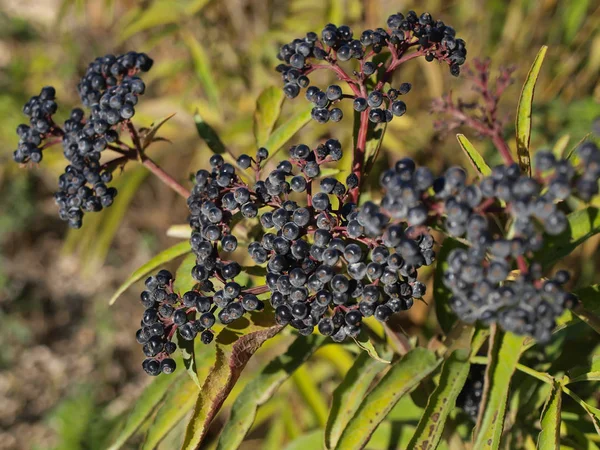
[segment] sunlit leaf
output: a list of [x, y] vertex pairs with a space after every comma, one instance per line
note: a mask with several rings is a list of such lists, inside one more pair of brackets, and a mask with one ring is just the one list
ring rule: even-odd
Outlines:
[[377, 427], [385, 418], [387, 414], [403, 395], [414, 389], [426, 377], [437, 368], [441, 361], [437, 359], [434, 353], [423, 348], [417, 348], [410, 351], [397, 362], [390, 369], [363, 401], [354, 415], [345, 428], [337, 445], [336, 449], [362, 448], [368, 443], [369, 439]]
[[241, 443], [253, 424], [258, 407], [262, 405], [273, 396], [283, 382], [287, 380], [293, 372], [305, 362], [324, 341], [324, 337], [316, 335], [300, 336], [293, 342], [285, 353], [271, 361], [266, 367], [248, 383], [236, 399], [232, 407], [230, 417], [222, 431], [218, 442], [217, 449], [225, 450], [239, 447]]
[[338, 386], [334, 392], [331, 406], [325, 430], [325, 444], [326, 448], [331, 449], [336, 448], [338, 442], [344, 429], [356, 412], [376, 376], [382, 372], [389, 365], [378, 361], [372, 358], [366, 353], [362, 353], [358, 357], [344, 379]]
[[559, 235], [553, 237], [547, 236], [545, 240], [545, 247], [536, 254], [536, 260], [540, 261], [545, 267], [549, 267], [569, 254], [576, 248], [588, 239], [596, 234], [600, 233], [600, 211], [594, 207], [590, 207], [571, 213], [567, 216], [569, 225], [566, 231]]
[[153, 380], [136, 400], [132, 410], [128, 415], [121, 429], [115, 438], [108, 450], [116, 450], [122, 447], [125, 443], [138, 429], [142, 424], [155, 410], [172, 385], [181, 378], [180, 374], [176, 373], [171, 376], [160, 376]]
[[[195, 449], [199, 447], [207, 433], [210, 424], [218, 412], [236, 383], [247, 362], [266, 340], [272, 337], [280, 331], [282, 327], [273, 325], [272, 319], [261, 314], [254, 316], [262, 322], [249, 324], [241, 329], [234, 329], [231, 325], [220, 333], [216, 340], [216, 362], [212, 367], [197, 398], [193, 413], [187, 427], [183, 449]], [[247, 321], [246, 317], [237, 321]]]
[[532, 107], [535, 87], [548, 46], [542, 46], [536, 57], [523, 86], [518, 105], [517, 111], [516, 128], [517, 154], [520, 167], [522, 172], [531, 175], [531, 167], [529, 146], [531, 135]]
[[183, 378], [171, 389], [162, 405], [157, 412], [157, 414], [149, 428], [143, 445], [141, 450], [151, 450], [156, 448], [169, 432], [174, 427], [187, 415], [192, 408], [198, 392], [198, 387], [192, 379], [188, 378]]
[[466, 137], [462, 134], [457, 134], [457, 139], [461, 147], [469, 159], [472, 165], [480, 177], [485, 177], [491, 175], [491, 169], [480, 154]]
[[217, 85], [213, 76], [213, 71], [211, 65], [211, 59], [200, 41], [190, 32], [182, 29], [181, 34], [183, 41], [189, 49], [196, 73], [206, 96], [213, 108], [219, 110], [219, 97], [220, 97]]
[[372, 341], [368, 333], [363, 329], [360, 333], [354, 340], [357, 345], [362, 349], [367, 352], [370, 357], [380, 362], [384, 363], [389, 364], [391, 361], [381, 356]]
[[311, 115], [312, 105], [310, 105], [301, 110], [285, 122], [276, 128], [269, 137], [263, 146], [269, 151], [269, 160], [273, 158], [291, 138], [311, 120]]
[[256, 141], [257, 147], [262, 147], [270, 136], [281, 112], [281, 108], [285, 97], [281, 88], [277, 86], [270, 86], [262, 91], [256, 102], [256, 107], [254, 115], [254, 119], [253, 128]]
[[469, 361], [470, 351], [466, 349], [456, 349], [444, 363], [442, 367], [442, 371], [438, 386], [429, 398], [428, 403], [415, 432], [408, 448], [410, 449], [429, 450], [435, 450], [440, 441], [446, 420], [454, 407], [456, 400], [462, 389], [469, 373], [470, 365]]
[[132, 285], [159, 267], [168, 262], [187, 253], [191, 252], [191, 248], [189, 242], [185, 241], [174, 245], [155, 256], [131, 274], [120, 286], [112, 297], [109, 302], [110, 305], [114, 304], [118, 297]]
[[490, 363], [486, 371], [486, 390], [480, 411], [474, 448], [481, 449], [499, 449], [503, 428], [510, 383], [521, 354], [524, 338], [513, 334], [496, 330], [490, 350]]
[[538, 436], [537, 448], [543, 450], [559, 450], [560, 446], [560, 433], [561, 415], [562, 393], [560, 385], [554, 381], [554, 385], [543, 409], [540, 421], [541, 427], [541, 431]]

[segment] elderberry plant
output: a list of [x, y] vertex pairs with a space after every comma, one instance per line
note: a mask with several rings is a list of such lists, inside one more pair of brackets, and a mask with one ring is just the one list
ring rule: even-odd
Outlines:
[[[144, 311], [135, 336], [146, 358], [141, 365], [150, 376], [175, 372], [178, 346], [188, 353], [195, 343], [222, 345], [219, 334], [239, 328], [240, 349], [218, 352], [218, 358], [228, 358], [228, 383], [209, 401], [220, 406], [250, 355], [267, 339], [289, 326], [301, 342], [319, 334], [327, 342], [353, 342], [382, 361], [377, 348], [391, 348], [377, 330], [394, 344], [400, 355], [375, 389], [381, 388], [403, 361], [428, 367], [410, 377], [417, 384], [445, 360], [439, 384], [444, 389], [429, 396], [432, 409], [445, 395], [483, 429], [497, 413], [494, 404], [483, 404], [490, 381], [504, 362], [477, 355], [492, 328], [494, 339], [488, 345], [490, 354], [510, 357], [515, 344], [514, 370], [523, 345], [548, 344], [563, 317], [583, 311], [579, 298], [569, 290], [570, 273], [565, 270], [552, 271], [553, 252], [566, 254], [597, 229], [575, 236], [580, 214], [599, 200], [600, 150], [594, 142], [584, 140], [568, 154], [529, 148], [529, 130], [521, 124], [532, 116], [525, 89], [518, 112], [516, 152], [505, 138], [506, 127], [498, 112], [500, 98], [512, 80], [513, 69], [504, 69], [491, 87], [489, 62], [476, 60], [462, 73], [472, 80], [481, 102], [456, 101], [449, 95], [433, 103], [433, 111], [443, 116], [435, 125], [444, 132], [465, 126], [493, 143], [500, 164], [491, 167], [463, 135], [457, 136], [476, 172], [452, 165], [437, 173], [405, 156], [379, 173], [379, 189], [370, 192], [363, 180], [377, 158], [386, 123], [407, 113], [407, 104], [399, 98], [411, 92], [412, 82], [393, 78], [403, 64], [418, 57], [449, 66], [451, 75], [459, 76], [467, 54], [466, 45], [451, 27], [425, 13], [391, 14], [385, 27], [354, 34], [350, 26], [327, 24], [319, 34], [311, 32], [280, 47], [278, 55], [285, 96], [294, 100], [302, 91], [313, 106], [311, 118], [320, 123], [342, 120], [341, 101], [351, 99], [354, 112], [354, 146], [350, 149], [333, 136], [314, 143], [288, 145], [283, 157], [278, 148], [261, 148], [235, 156], [206, 124], [198, 130], [215, 154], [188, 178], [190, 190], [158, 166], [146, 153], [161, 125], [148, 130], [134, 126], [135, 106], [147, 88], [139, 75], [151, 69], [153, 61], [143, 53], [130, 52], [119, 56], [107, 55], [91, 62], [77, 88], [84, 109], [75, 108], [61, 128], [53, 119], [57, 109], [55, 88], [45, 87], [22, 108], [31, 124], [18, 126], [17, 164], [38, 164], [49, 147], [61, 143], [67, 164], [55, 196], [60, 218], [79, 229], [85, 212], [99, 211], [111, 205], [118, 191], [109, 185], [115, 170], [130, 162], [138, 161], [187, 201], [191, 266], [188, 286], [178, 286], [173, 274], [164, 268], [146, 279], [140, 298]], [[430, 344], [437, 352], [416, 348], [390, 318], [429, 298], [435, 302], [437, 317], [445, 337], [442, 344], [432, 337]], [[245, 342], [242, 323], [259, 317], [269, 323], [268, 334]], [[428, 430], [435, 428], [424, 415], [409, 448], [431, 448]], [[311, 84], [309, 76], [320, 69], [338, 79], [322, 88]], [[331, 448], [361, 448], [345, 432]], [[434, 296], [428, 296], [426, 272], [435, 271]], [[351, 167], [343, 167], [344, 155], [351, 151]], [[469, 340], [468, 355], [460, 354], [462, 344]], [[487, 439], [487, 431], [478, 432], [477, 443]], [[113, 159], [103, 158], [109, 151], [118, 155]], [[446, 391], [449, 378], [456, 384]], [[438, 411], [430, 419], [437, 423]]]
[[[322, 176], [322, 168], [341, 160], [344, 148], [335, 138], [313, 147], [300, 143], [289, 148], [289, 157], [265, 173], [269, 151], [260, 147], [254, 156], [244, 154], [229, 163], [219, 153], [210, 157], [210, 168], [197, 171], [191, 193], [184, 190], [190, 214], [191, 249], [198, 259], [190, 274], [197, 283], [189, 292], [172, 292], [172, 275], [166, 270], [148, 279], [140, 300], [146, 309], [136, 337], [148, 358], [143, 365], [148, 374], [172, 373], [176, 332], [183, 339], [212, 343], [215, 321], [227, 326], [248, 312], [264, 310], [263, 294], [274, 311], [277, 325], [289, 325], [305, 336], [317, 330], [337, 342], [359, 335], [362, 320], [372, 316], [383, 323], [400, 311], [408, 310], [427, 291], [424, 283], [418, 280], [418, 269], [435, 261], [434, 239], [432, 226], [465, 244], [449, 253], [443, 281], [452, 294], [448, 303], [456, 315], [466, 323], [498, 324], [504, 329], [548, 342], [558, 317], [578, 299], [562, 287], [570, 278], [564, 270], [545, 280], [540, 263], [527, 260], [544, 247], [544, 235], [562, 234], [569, 224], [560, 203], [573, 196], [587, 202], [599, 192], [600, 152], [592, 142], [578, 148], [578, 165], [542, 150], [535, 155], [535, 175], [523, 174], [503, 145], [501, 152], [507, 163], [494, 168], [489, 176], [470, 182], [464, 169], [452, 166], [439, 177], [406, 157], [380, 176], [381, 200], [359, 203], [367, 129], [405, 113], [406, 105], [396, 98], [409, 92], [412, 84], [406, 82], [382, 92], [401, 64], [418, 56], [448, 64], [453, 75], [458, 75], [466, 55], [465, 44], [449, 26], [425, 13], [419, 16], [412, 12], [389, 16], [387, 29], [365, 30], [357, 40], [349, 27], [328, 24], [319, 35], [313, 32], [282, 46], [277, 56], [286, 63], [277, 67], [284, 80], [284, 93], [292, 99], [307, 86], [306, 97], [316, 105], [311, 115], [320, 122], [341, 117], [341, 110], [330, 107], [345, 98], [350, 98], [359, 116], [360, 127], [352, 171], [343, 183], [331, 176]], [[68, 163], [55, 196], [61, 218], [76, 228], [81, 227], [83, 213], [110, 206], [117, 192], [109, 186], [113, 170], [142, 152], [139, 135], [131, 121], [145, 84], [137, 75], [152, 68], [152, 60], [143, 53], [130, 52], [119, 56], [108, 55], [91, 62], [76, 89], [89, 113], [75, 108], [62, 129], [51, 118], [57, 109], [54, 89], [48, 86], [24, 105], [31, 124], [18, 126], [20, 141], [14, 157], [18, 163], [41, 162], [43, 149], [59, 140]], [[262, 231], [247, 246], [251, 259], [265, 271], [265, 286], [245, 287], [236, 281], [243, 268], [230, 257], [239, 246], [234, 224], [241, 219], [258, 222]], [[323, 91], [310, 84], [309, 73], [330, 68], [353, 94], [343, 94], [343, 88], [333, 83]], [[107, 148], [123, 156], [101, 165], [100, 156]], [[509, 237], [492, 217], [497, 213], [512, 225]], [[348, 75], [341, 63], [354, 60], [359, 68]], [[118, 134], [127, 129], [134, 147], [123, 142]], [[255, 184], [247, 184], [239, 171], [254, 174]], [[439, 112], [449, 108], [451, 98], [436, 108]], [[500, 80], [502, 91], [508, 83], [509, 71]], [[163, 179], [169, 177], [150, 165]], [[475, 62], [480, 71], [488, 66]]]

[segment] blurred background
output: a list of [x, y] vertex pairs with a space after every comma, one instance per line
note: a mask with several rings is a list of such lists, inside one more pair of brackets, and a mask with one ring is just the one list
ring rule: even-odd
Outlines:
[[[352, 25], [357, 35], [364, 28], [382, 26], [390, 13], [424, 9], [453, 27], [467, 43], [468, 59], [490, 57], [494, 67], [515, 65], [514, 82], [500, 103], [508, 137], [513, 132], [514, 112], [523, 79], [541, 45], [550, 45], [535, 94], [533, 148], [571, 147], [600, 125], [600, 3], [592, 0], [432, 0], [425, 2], [393, 0], [4, 0], [0, 1], [0, 284], [0, 449], [59, 449], [104, 448], [101, 439], [149, 381], [141, 369], [142, 353], [133, 336], [143, 307], [137, 301], [140, 285], [132, 288], [111, 308], [107, 301], [125, 277], [155, 254], [179, 241], [165, 234], [170, 225], [186, 223], [186, 203], [139, 167], [128, 167], [115, 183], [120, 193], [116, 204], [101, 214], [87, 214], [82, 230], [70, 230], [59, 220], [52, 196], [64, 162], [59, 148], [46, 152], [42, 165], [26, 170], [11, 162], [17, 139], [15, 127], [25, 120], [21, 106], [44, 85], [56, 86], [60, 119], [79, 103], [75, 86], [88, 63], [97, 56], [134, 50], [148, 52], [156, 64], [145, 78], [148, 87], [133, 122], [146, 127], [159, 118], [176, 113], [161, 132], [169, 141], [152, 146], [149, 154], [181, 182], [206, 163], [209, 150], [197, 136], [192, 116], [197, 109], [235, 154], [255, 151], [252, 121], [256, 98], [265, 87], [281, 84], [275, 71], [277, 47], [312, 30], [319, 32], [327, 22]], [[474, 96], [465, 77], [451, 78], [446, 67], [420, 59], [406, 64], [395, 83], [410, 81], [414, 88], [407, 97], [408, 113], [390, 124], [383, 145], [387, 160], [408, 155], [438, 171], [454, 163], [467, 164], [453, 136], [434, 132], [430, 103], [449, 91], [468, 100]], [[598, 239], [591, 239], [565, 264], [575, 271], [574, 286], [598, 282]], [[334, 357], [326, 349], [315, 357], [315, 373], [320, 391], [332, 390], [330, 379], [340, 378], [351, 363], [351, 355], [342, 349]], [[292, 140], [313, 145], [318, 139], [334, 136], [351, 148], [352, 114], [348, 112], [340, 124], [319, 125], [312, 122]], [[419, 302], [401, 322], [410, 333], [427, 338], [436, 332], [430, 316], [431, 297], [428, 293], [427, 305]], [[284, 102], [283, 117], [292, 115], [308, 105], [304, 99]], [[492, 146], [463, 129], [481, 151], [493, 155]], [[309, 391], [298, 389], [287, 401], [310, 402]], [[263, 350], [248, 370], [259, 367], [276, 345]], [[310, 427], [310, 418], [290, 420], [297, 427]], [[176, 423], [173, 437], [162, 445], [168, 449], [177, 439]], [[131, 448], [139, 447], [142, 437], [129, 443]], [[294, 427], [285, 430], [289, 439]]]

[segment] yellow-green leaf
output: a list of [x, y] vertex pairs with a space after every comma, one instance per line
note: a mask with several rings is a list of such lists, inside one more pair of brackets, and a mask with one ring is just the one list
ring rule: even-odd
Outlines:
[[162, 265], [176, 258], [191, 252], [191, 248], [188, 242], [184, 241], [174, 245], [155, 256], [131, 274], [120, 286], [112, 297], [109, 302], [110, 305], [114, 304], [118, 297], [133, 284]]
[[272, 325], [272, 322], [261, 317], [260, 324], [251, 324], [242, 330], [234, 328], [235, 324], [221, 331], [216, 340], [216, 360], [210, 371], [196, 400], [194, 410], [187, 427], [184, 442], [183, 449], [195, 449], [200, 446], [212, 421], [221, 408], [223, 403], [230, 393], [251, 356], [255, 353], [266, 340], [272, 337], [280, 331], [282, 327]]
[[300, 336], [291, 344], [286, 353], [274, 359], [256, 376], [245, 386], [243, 391], [237, 397], [232, 407], [230, 416], [222, 431], [218, 441], [217, 450], [227, 450], [239, 447], [252, 425], [256, 416], [257, 409], [271, 398], [283, 382], [287, 380], [294, 371], [304, 363], [324, 341], [324, 337], [316, 335]]
[[371, 384], [375, 377], [389, 366], [372, 358], [366, 353], [361, 353], [355, 361], [353, 365], [346, 375], [344, 379], [337, 387], [334, 392], [330, 411], [325, 430], [325, 445], [327, 449], [335, 449], [344, 429], [359, 407]]
[[474, 448], [481, 449], [491, 449], [495, 450], [499, 448], [503, 428], [510, 383], [521, 354], [524, 338], [510, 333], [505, 333], [497, 329], [493, 338], [493, 344], [490, 349], [490, 364], [486, 372], [486, 391], [478, 424]]
[[181, 35], [184, 42], [189, 49], [196, 73], [201, 84], [204, 92], [208, 100], [212, 107], [218, 110], [219, 108], [219, 93], [217, 85], [213, 76], [213, 72], [210, 61], [211, 61], [210, 57], [198, 39], [190, 32], [186, 30], [182, 30]]
[[198, 386], [189, 378], [185, 378], [180, 380], [174, 388], [170, 391], [148, 430], [142, 449], [143, 450], [151, 450], [156, 448], [157, 446], [173, 427], [179, 423], [192, 408], [198, 392]]
[[536, 57], [524, 83], [518, 104], [517, 113], [516, 126], [517, 156], [522, 173], [531, 174], [531, 167], [529, 146], [530, 142], [532, 125], [532, 107], [535, 87], [548, 46], [542, 46]]
[[284, 98], [283, 90], [277, 86], [270, 86], [262, 91], [257, 100], [254, 118], [253, 129], [257, 147], [262, 147], [270, 136], [281, 112], [281, 109]]
[[540, 450], [559, 450], [560, 446], [560, 433], [561, 415], [562, 393], [560, 385], [554, 381], [553, 387], [543, 409], [540, 421], [541, 427], [541, 431], [538, 436], [537, 448]]
[[365, 398], [345, 428], [336, 447], [338, 449], [362, 448], [368, 443], [371, 436], [377, 427], [385, 418], [389, 412], [402, 396], [414, 389], [421, 381], [437, 368], [441, 361], [430, 351], [423, 348], [416, 348], [409, 352], [393, 365], [382, 379]]
[[357, 345], [362, 349], [367, 352], [370, 357], [382, 363], [389, 364], [391, 361], [385, 357], [383, 357], [379, 354], [368, 333], [363, 328], [358, 336], [354, 340]]
[[276, 128], [264, 144], [264, 146], [269, 152], [269, 160], [274, 157], [291, 138], [311, 120], [311, 115], [312, 105], [310, 105], [301, 110], [285, 122]]
[[480, 177], [485, 177], [491, 175], [491, 170], [490, 168], [481, 155], [467, 138], [467, 137], [462, 134], [457, 134], [456, 136], [459, 143], [461, 147], [469, 159], [472, 165]]
[[569, 254], [586, 240], [600, 232], [600, 211], [594, 207], [589, 207], [572, 213], [567, 216], [568, 220], [568, 228], [558, 236], [546, 237], [544, 248], [536, 254], [536, 260], [541, 261], [545, 267], [549, 267]]
[[468, 376], [470, 365], [469, 361], [470, 351], [467, 349], [457, 349], [451, 353], [448, 359], [444, 362], [440, 379], [439, 384], [429, 398], [427, 406], [423, 414], [411, 441], [408, 448], [422, 450], [432, 450], [436, 449], [440, 441], [446, 420], [452, 410]]
[[175, 373], [173, 376], [160, 376], [150, 383], [136, 400], [133, 408], [127, 416], [123, 425], [108, 450], [116, 450], [122, 447], [126, 442], [155, 410], [169, 389], [176, 381], [180, 381], [180, 374]]

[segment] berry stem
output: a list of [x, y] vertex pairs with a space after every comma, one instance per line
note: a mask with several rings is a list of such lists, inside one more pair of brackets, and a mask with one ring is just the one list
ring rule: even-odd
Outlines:
[[126, 126], [128, 130], [135, 148], [135, 156], [129, 159], [139, 159], [141, 163], [166, 185], [183, 197], [187, 199], [190, 195], [190, 191], [184, 187], [168, 174], [157, 164], [144, 153], [138, 133], [131, 121], [126, 121]]
[[142, 164], [163, 182], [177, 193], [183, 197], [187, 199], [190, 195], [190, 191], [184, 187], [168, 174], [159, 166], [155, 162], [146, 156], [144, 154], [142, 157]]
[[353, 202], [358, 204], [362, 179], [362, 171], [364, 163], [369, 122], [369, 114], [368, 109], [360, 113], [360, 122], [356, 145], [354, 149], [352, 172], [358, 177], [358, 183], [356, 187], [352, 189], [350, 193]]

